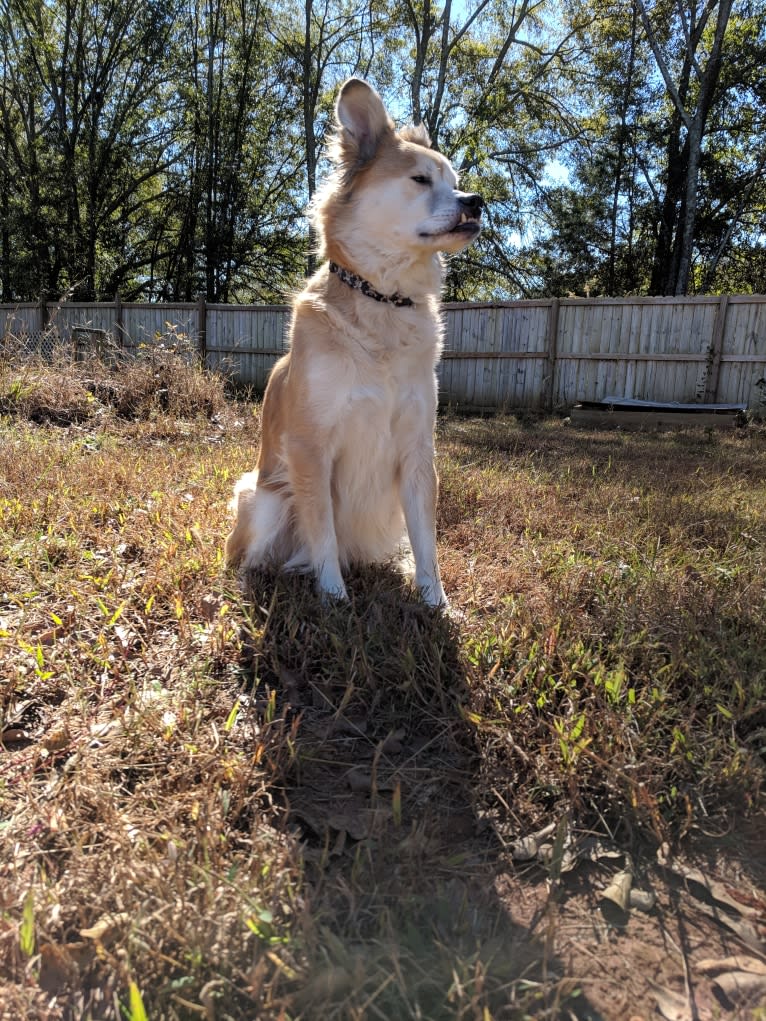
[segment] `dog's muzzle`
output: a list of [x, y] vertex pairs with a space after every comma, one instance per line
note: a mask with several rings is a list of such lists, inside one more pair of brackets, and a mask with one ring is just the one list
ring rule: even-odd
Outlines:
[[455, 234], [461, 233], [470, 234], [478, 234], [481, 229], [481, 215], [485, 204], [481, 195], [474, 193], [458, 193], [457, 197], [460, 213], [458, 222], [450, 233]]
[[481, 195], [474, 193], [460, 193], [458, 197], [458, 202], [469, 218], [479, 220], [485, 203]]

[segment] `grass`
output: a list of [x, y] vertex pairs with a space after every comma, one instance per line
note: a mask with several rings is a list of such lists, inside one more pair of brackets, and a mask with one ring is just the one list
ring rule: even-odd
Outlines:
[[134, 374], [0, 363], [0, 539], [5, 555], [0, 562], [0, 1019], [40, 1019], [465, 1019], [589, 1016], [581, 978], [559, 957], [544, 898], [540, 924], [522, 924], [495, 888], [498, 873], [515, 876], [515, 898], [523, 897], [523, 877], [510, 859], [513, 842], [551, 822], [573, 834], [597, 834], [641, 860], [663, 842], [677, 848], [701, 834], [722, 834], [761, 811], [766, 739], [766, 433], [755, 424], [733, 435], [582, 433], [561, 422], [444, 418], [439, 424], [440, 544], [444, 581], [456, 612], [451, 619], [429, 613], [392, 570], [364, 570], [350, 578], [351, 607], [324, 607], [305, 579], [254, 575], [242, 591], [221, 560], [232, 483], [252, 462], [259, 432], [258, 407], [228, 402], [221, 382], [176, 363], [137, 365]]
[[[566, 791], [575, 808], [593, 824], [647, 828], [659, 841], [680, 833], [699, 816], [714, 815], [724, 806], [749, 809], [758, 793], [761, 762], [748, 737], [762, 726], [766, 656], [763, 434], [728, 437], [700, 434], [582, 436], [552, 422], [531, 430], [472, 422], [458, 425], [447, 448], [465, 492], [471, 497], [472, 546], [482, 551], [474, 567], [477, 630], [466, 640], [469, 657], [481, 673], [492, 673], [494, 682], [484, 688], [482, 732], [521, 730], [529, 747], [553, 745], [553, 754], [529, 764], [538, 776], [558, 760], [541, 802]], [[481, 449], [480, 465], [463, 467]], [[493, 592], [500, 596], [487, 614]]]

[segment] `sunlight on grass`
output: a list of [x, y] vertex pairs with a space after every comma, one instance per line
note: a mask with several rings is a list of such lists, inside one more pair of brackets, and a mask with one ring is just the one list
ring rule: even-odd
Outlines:
[[634, 852], [724, 828], [758, 808], [763, 781], [766, 678], [766, 436], [757, 426], [722, 438], [695, 433], [632, 435], [575, 432], [559, 421], [445, 419], [439, 423], [440, 545], [446, 586], [459, 617], [434, 617], [391, 569], [357, 571], [349, 578], [350, 607], [322, 606], [306, 579], [253, 575], [243, 592], [221, 566], [231, 480], [253, 461], [259, 419], [240, 407], [213, 402], [191, 418], [145, 410], [129, 421], [107, 403], [63, 424], [32, 424], [31, 377], [6, 386], [0, 468], [0, 658], [2, 919], [0, 925], [3, 994], [18, 1016], [43, 1021], [72, 1017], [294, 1019], [559, 1017], [582, 993], [545, 941], [529, 934], [492, 892], [492, 877], [512, 841], [552, 821], [612, 840]]

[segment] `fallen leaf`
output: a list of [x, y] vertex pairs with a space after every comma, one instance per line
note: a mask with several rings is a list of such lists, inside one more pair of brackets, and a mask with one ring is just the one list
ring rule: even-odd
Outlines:
[[711, 879], [699, 870], [695, 869], [685, 869], [681, 874], [686, 881], [701, 886], [706, 893], [717, 902], [741, 914], [749, 914], [748, 910], [743, 910], [744, 906], [741, 901], [731, 896], [727, 887], [722, 883]]
[[393, 755], [398, 754], [402, 749], [402, 743], [406, 735], [405, 728], [399, 728], [389, 733], [382, 743], [381, 750], [382, 754]]
[[698, 962], [695, 968], [705, 974], [714, 974], [719, 972], [735, 970], [762, 975], [766, 975], [766, 961], [742, 955], [733, 955], [728, 957], [719, 959], [705, 959]]
[[368, 723], [366, 717], [360, 717], [352, 718], [340, 715], [331, 722], [330, 729], [330, 734], [335, 735], [346, 735], [356, 737], [360, 737], [366, 734]]
[[513, 860], [518, 861], [527, 861], [536, 858], [541, 847], [549, 836], [556, 830], [556, 823], [551, 823], [542, 829], [534, 833], [530, 834], [511, 844], [511, 852]]
[[99, 942], [105, 942], [117, 935], [119, 931], [131, 920], [131, 915], [125, 912], [120, 913], [106, 914], [91, 927], [80, 930], [80, 934], [83, 938], [90, 939]]
[[225, 601], [222, 597], [208, 594], [202, 597], [199, 608], [201, 617], [208, 622], [212, 622], [218, 618], [221, 610], [225, 603]]
[[355, 811], [354, 806], [350, 805], [344, 809], [340, 809], [330, 814], [327, 818], [327, 824], [334, 830], [342, 831], [355, 841], [364, 840], [369, 834], [370, 820], [366, 811], [362, 809]]
[[124, 734], [125, 728], [123, 721], [120, 719], [112, 719], [95, 723], [91, 725], [90, 730], [91, 738], [95, 741], [110, 741], [121, 738]]
[[734, 932], [749, 946], [759, 951], [763, 949], [764, 943], [758, 928], [759, 913], [746, 907], [741, 900], [733, 896], [725, 884], [711, 878], [698, 869], [680, 864], [672, 865], [661, 851], [658, 855], [658, 861], [671, 875], [684, 883], [686, 891], [695, 901], [697, 908], [714, 919], [717, 923]]
[[40, 946], [40, 962], [39, 983], [41, 988], [48, 993], [60, 993], [63, 987], [76, 983], [79, 979], [79, 970], [77, 962], [66, 945], [47, 943]]
[[733, 917], [720, 909], [717, 904], [711, 904], [702, 899], [697, 898], [695, 902], [696, 909], [709, 916], [720, 925], [735, 933], [745, 944], [758, 951], [763, 949], [763, 942], [757, 928], [745, 919]]
[[766, 975], [740, 971], [730, 971], [719, 975], [713, 979], [713, 983], [733, 1006], [738, 1006], [756, 1002], [766, 995]]
[[127, 656], [133, 649], [137, 642], [138, 637], [135, 631], [125, 625], [119, 624], [114, 627], [114, 633], [120, 647], [120, 651], [123, 656]]
[[691, 1009], [687, 997], [649, 981], [652, 989], [652, 994], [657, 1002], [659, 1012], [666, 1021], [693, 1021]]
[[42, 709], [43, 703], [32, 699], [25, 699], [8, 707], [6, 711], [5, 727], [9, 729], [18, 728], [23, 729], [29, 725], [30, 721], [29, 717], [33, 718], [37, 715], [36, 710]]
[[284, 686], [288, 700], [293, 707], [300, 707], [306, 704], [306, 698], [309, 688], [308, 684], [303, 677], [283, 667], [280, 667], [279, 674], [280, 683]]
[[60, 638], [66, 635], [68, 629], [58, 626], [49, 629], [46, 631], [36, 636], [35, 635], [37, 643], [42, 646], [48, 646], [52, 645]]
[[70, 744], [71, 740], [71, 736], [67, 727], [63, 725], [51, 731], [45, 735], [41, 743], [46, 751], [50, 753], [62, 750]]
[[53, 832], [62, 832], [68, 829], [68, 823], [64, 809], [59, 806], [52, 809], [48, 819], [48, 828]]

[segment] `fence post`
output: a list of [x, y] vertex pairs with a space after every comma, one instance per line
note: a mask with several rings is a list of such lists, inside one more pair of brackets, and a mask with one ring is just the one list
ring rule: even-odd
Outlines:
[[47, 299], [45, 293], [43, 292], [40, 297], [39, 307], [40, 309], [40, 333], [46, 328], [48, 321], [48, 314]]
[[201, 296], [198, 300], [198, 354], [200, 362], [203, 368], [206, 366], [207, 344], [207, 309], [205, 296]]
[[560, 302], [559, 298], [554, 298], [550, 301], [546, 345], [547, 349], [548, 369], [547, 391], [545, 397], [546, 409], [549, 413], [553, 410], [555, 394], [555, 376], [557, 357], [559, 312]]
[[121, 296], [119, 290], [115, 291], [114, 302], [114, 323], [115, 341], [119, 348], [123, 349], [123, 336], [122, 307]]
[[729, 300], [728, 295], [721, 295], [719, 302], [714, 323], [707, 365], [707, 376], [704, 403], [715, 403], [718, 391], [725, 322]]

